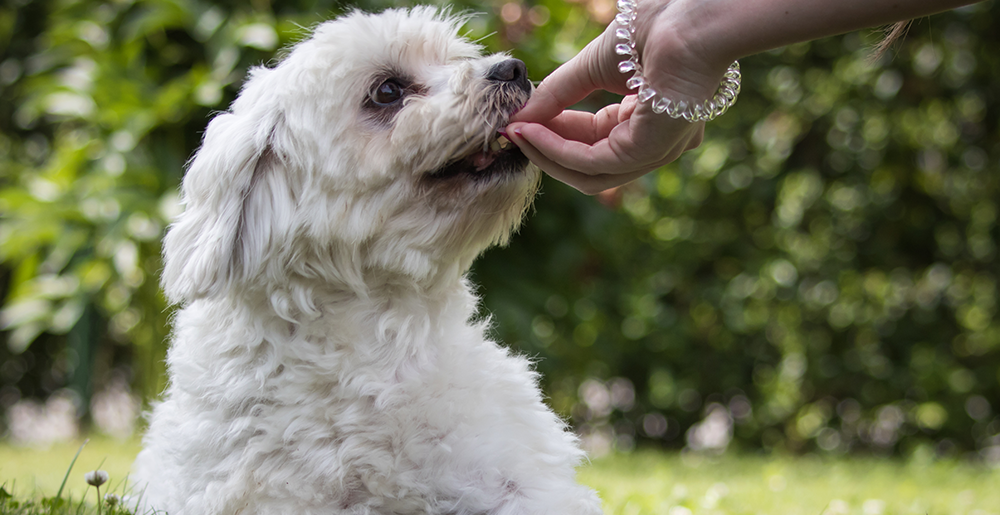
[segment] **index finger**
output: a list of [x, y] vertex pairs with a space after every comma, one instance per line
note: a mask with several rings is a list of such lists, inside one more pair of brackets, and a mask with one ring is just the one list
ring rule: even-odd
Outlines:
[[617, 93], [625, 94], [629, 91], [624, 86], [624, 78], [612, 76], [616, 79], [621, 78], [618, 84], [607, 78], [607, 61], [605, 41], [608, 36], [606, 31], [589, 43], [582, 51], [555, 70], [540, 83], [524, 108], [514, 115], [510, 121], [541, 122], [548, 121], [568, 107], [578, 103], [595, 90], [604, 89]]
[[596, 89], [593, 84], [586, 76], [586, 66], [579, 66], [580, 54], [578, 55], [554, 71], [539, 84], [525, 106], [512, 117], [510, 121], [543, 122], [552, 119], [565, 109], [579, 102]]
[[663, 161], [664, 157], [675, 153], [677, 147], [685, 145], [704, 126], [644, 112], [618, 123], [603, 139], [595, 142], [576, 141], [565, 138], [545, 125], [530, 123], [514, 123], [510, 128], [514, 135], [514, 142], [519, 145], [521, 137], [551, 160], [567, 168], [591, 175], [625, 173], [641, 169], [650, 169]]
[[572, 170], [552, 160], [525, 141], [520, 141], [519, 148], [540, 168], [554, 178], [570, 186], [587, 195], [594, 195], [606, 190], [632, 181], [646, 174], [648, 170], [640, 170], [627, 173], [615, 173], [591, 175]]

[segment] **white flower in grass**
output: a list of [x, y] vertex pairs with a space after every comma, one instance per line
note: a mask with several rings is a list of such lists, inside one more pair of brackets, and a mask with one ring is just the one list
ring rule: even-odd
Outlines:
[[92, 471], [85, 474], [85, 479], [88, 484], [92, 486], [99, 487], [108, 481], [109, 477], [108, 472], [101, 470], [95, 470], [97, 471]]
[[115, 507], [120, 501], [119, 496], [113, 493], [109, 493], [104, 496], [105, 501], [110, 507]]

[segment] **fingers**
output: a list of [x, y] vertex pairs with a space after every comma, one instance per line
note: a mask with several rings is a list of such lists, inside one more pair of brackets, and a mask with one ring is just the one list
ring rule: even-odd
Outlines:
[[[566, 168], [592, 175], [597, 175], [612, 169], [635, 169], [636, 165], [633, 158], [611, 144], [610, 137], [601, 139], [592, 144], [565, 138], [542, 124], [532, 124], [516, 123], [509, 126], [508, 136], [519, 146], [520, 141], [527, 141], [550, 160]], [[612, 132], [621, 129], [620, 125], [614, 128]]]
[[537, 87], [526, 105], [512, 117], [511, 121], [536, 122], [541, 123], [552, 119], [565, 109], [578, 103], [595, 90], [602, 89], [622, 94], [629, 92], [624, 86], [626, 77], [618, 72], [613, 50], [614, 38], [608, 32], [613, 26], [609, 26], [605, 33], [593, 40], [578, 54], [547, 76]]
[[543, 122], [553, 118], [565, 109], [579, 102], [596, 89], [593, 78], [589, 76], [589, 69], [585, 61], [585, 52], [582, 52], [555, 70], [538, 85], [526, 105], [512, 117], [512, 121], [524, 121]]
[[[611, 131], [619, 122], [619, 104], [612, 104], [595, 113], [583, 111], [568, 110], [563, 112], [554, 118], [543, 123], [543, 125], [564, 139], [578, 141], [585, 144], [592, 145], [598, 141], [607, 137]], [[509, 126], [508, 133], [513, 128]]]
[[587, 195], [595, 195], [605, 190], [625, 184], [645, 175], [648, 171], [638, 171], [625, 174], [604, 174], [592, 175], [579, 172], [568, 168], [550, 159], [525, 140], [515, 134], [512, 138], [526, 156], [536, 165], [555, 179], [568, 185]]
[[704, 134], [704, 123], [693, 124], [646, 112], [647, 107], [643, 107], [638, 114], [629, 117], [624, 114], [635, 108], [635, 103], [608, 110], [603, 116], [569, 111], [545, 124], [513, 123], [508, 128], [508, 137], [540, 168], [555, 178], [587, 194], [592, 194], [630, 182], [656, 168], [673, 161], [684, 152], [700, 145]]
[[629, 95], [624, 98], [618, 111], [618, 122], [620, 123], [631, 117], [635, 110], [638, 104], [637, 97], [636, 95]]
[[545, 124], [516, 122], [508, 126], [508, 135], [515, 133], [514, 143], [520, 145], [522, 138], [550, 160], [566, 168], [591, 175], [619, 172], [626, 173], [641, 170], [649, 170], [663, 163], [666, 156], [678, 154], [687, 149], [689, 144], [700, 145], [700, 140], [692, 141], [693, 137], [700, 137], [704, 127], [702, 123], [694, 124], [651, 113], [646, 105], [630, 118], [625, 114], [630, 106], [626, 104], [625, 108], [609, 109], [596, 115], [568, 112]]
[[[618, 38], [614, 33], [617, 24], [610, 24], [603, 34], [592, 41], [581, 52], [542, 81], [525, 107], [513, 116], [507, 130], [508, 137], [542, 170], [585, 193], [592, 194], [629, 182], [658, 167], [677, 159], [683, 152], [698, 147], [703, 140], [704, 123], [690, 123], [653, 112], [649, 103], [641, 104], [626, 86], [626, 76], [617, 70], [621, 57], [613, 50]], [[621, 104], [608, 106], [596, 113], [565, 110], [598, 89], [626, 95]], [[642, 55], [656, 63], [646, 70], [657, 77], [676, 68], [668, 65], [675, 54], [654, 49]], [[685, 73], [684, 77], [693, 76], [691, 84], [668, 77], [659, 81], [675, 89], [690, 89], [696, 94], [706, 75], [702, 69], [699, 73]], [[665, 36], [659, 31], [648, 37], [677, 38], [676, 34], [668, 30]]]
[[[538, 85], [526, 104], [511, 117], [511, 121], [545, 122], [553, 118], [565, 109], [575, 103], [572, 99], [577, 93], [562, 91], [558, 88], [548, 88], [546, 82], [547, 78]], [[579, 97], [584, 99], [586, 93]]]

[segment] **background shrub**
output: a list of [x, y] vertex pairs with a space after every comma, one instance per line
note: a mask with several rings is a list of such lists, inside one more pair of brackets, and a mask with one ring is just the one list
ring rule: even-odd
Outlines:
[[[1000, 196], [1000, 69], [999, 10], [992, 0], [918, 22], [893, 54], [872, 65], [866, 62], [876, 35], [857, 33], [796, 45], [744, 59], [744, 91], [735, 109], [710, 124], [700, 149], [626, 187], [588, 198], [548, 179], [530, 221], [508, 248], [489, 251], [473, 270], [499, 338], [536, 359], [553, 406], [572, 420], [592, 448], [630, 448], [637, 443], [722, 449], [731, 437], [738, 447], [827, 452], [977, 453], [1000, 460], [1000, 325], [997, 321], [997, 200]], [[181, 0], [16, 0], [0, 7], [0, 323], [0, 411], [67, 392], [86, 422], [96, 392], [124, 384], [148, 401], [164, 387], [163, 363], [170, 310], [158, 290], [160, 237], [178, 208], [177, 184], [210, 116], [231, 103], [249, 66], [274, 62], [277, 50], [304, 36], [310, 26], [354, 6], [379, 10], [394, 2], [236, 2]], [[492, 51], [506, 50], [527, 63], [532, 79], [539, 80], [600, 32], [615, 11], [611, 0], [458, 3], [452, 9], [482, 12], [467, 28]], [[593, 109], [615, 98], [598, 93], [580, 107]]]

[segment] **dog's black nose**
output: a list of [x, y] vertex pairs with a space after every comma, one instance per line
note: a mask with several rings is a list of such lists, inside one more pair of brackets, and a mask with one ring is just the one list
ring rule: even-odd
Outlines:
[[527, 77], [526, 66], [522, 61], [518, 59], [511, 58], [493, 65], [487, 74], [486, 78], [492, 81], [509, 83], [514, 86], [518, 87], [527, 92], [531, 92], [531, 85]]

